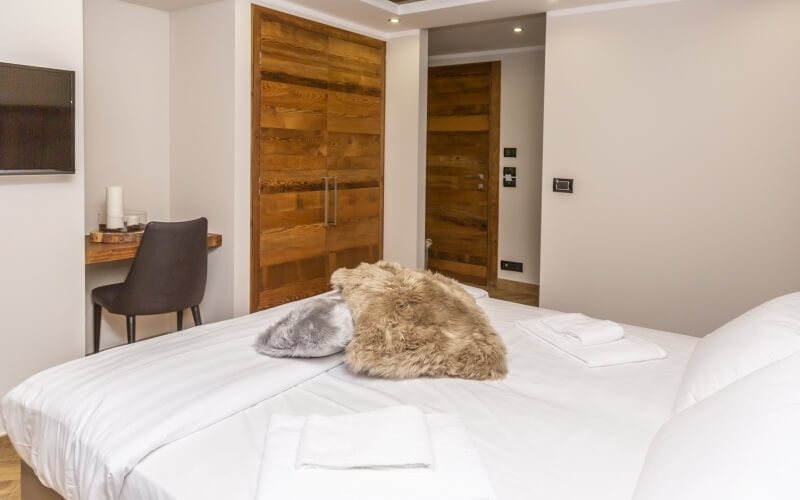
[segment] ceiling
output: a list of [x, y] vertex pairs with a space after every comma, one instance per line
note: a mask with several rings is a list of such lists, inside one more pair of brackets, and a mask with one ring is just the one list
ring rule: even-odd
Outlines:
[[[424, 0], [397, 5], [389, 0], [290, 0], [292, 4], [307, 8], [363, 26], [372, 30], [383, 32], [389, 35], [407, 30], [438, 27], [523, 16], [558, 9], [572, 8], [611, 2], [616, 0]], [[400, 19], [399, 23], [391, 24], [387, 21], [392, 16]]]
[[[264, 5], [273, 5], [279, 9], [302, 15], [309, 9], [363, 28], [367, 32], [386, 37], [403, 31], [517, 17], [553, 10], [580, 7], [612, 2], [618, 0], [424, 0], [398, 3], [393, 0], [265, 0]], [[213, 2], [214, 0], [124, 0], [132, 3], [167, 11], [171, 11]], [[392, 16], [400, 19], [399, 23], [391, 24], [387, 21]]]
[[[494, 21], [488, 21], [452, 26], [434, 28], [429, 31], [429, 55], [433, 56], [446, 54], [450, 54], [541, 46], [545, 44], [546, 17], [543, 13]], [[516, 27], [520, 27], [524, 30], [518, 34], [512, 31]]]
[[166, 11], [173, 11], [205, 4], [213, 2], [217, 0], [122, 0], [131, 3]]

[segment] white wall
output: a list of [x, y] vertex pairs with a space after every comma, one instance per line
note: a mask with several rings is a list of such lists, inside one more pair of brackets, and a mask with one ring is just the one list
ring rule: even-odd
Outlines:
[[233, 258], [234, 316], [250, 313], [250, 233], [251, 143], [251, 61], [252, 43], [251, 4], [246, 0], [234, 0], [234, 120], [233, 196], [233, 200], [249, 200], [234, 203], [234, 222], [233, 233], [228, 241], [233, 247]]
[[84, 268], [83, 235], [84, 122], [82, 0], [0, 0], [0, 61], [11, 63], [71, 70], [76, 72], [75, 106], [76, 132], [75, 159], [76, 175], [64, 175], [0, 177], [0, 231], [4, 235], [0, 252], [0, 396], [33, 373], [64, 361], [82, 356], [84, 351]]
[[388, 40], [386, 47], [384, 195], [384, 258], [414, 268], [424, 268], [425, 190], [425, 156], [426, 142], [425, 131], [427, 99], [427, 30], [413, 35]]
[[[538, 47], [534, 50], [515, 50], [478, 55], [437, 56], [431, 59], [430, 66], [439, 66], [494, 61], [501, 61], [500, 157], [498, 251], [498, 278], [533, 284], [539, 284], [542, 160], [542, 140], [544, 88], [544, 50]], [[506, 188], [502, 186], [502, 171], [505, 166], [517, 168], [517, 188]], [[523, 263], [523, 273], [500, 270], [500, 260], [508, 260]], [[503, 147], [517, 147], [517, 158], [504, 158], [502, 153]]]
[[239, 199], [234, 197], [235, 162], [234, 133], [234, 1], [227, 0], [172, 12], [170, 16], [170, 93], [171, 113], [170, 136], [170, 212], [172, 220], [184, 220], [204, 216], [209, 220], [209, 231], [223, 234], [223, 245], [209, 252], [207, 288], [201, 308], [204, 323], [233, 317], [234, 312], [234, 247], [241, 242], [234, 236], [234, 208], [238, 203], [249, 207], [249, 198]]
[[[96, 228], [96, 213], [103, 208], [106, 185], [117, 184], [124, 186], [126, 207], [147, 210], [149, 220], [183, 220], [204, 216], [209, 219], [209, 230], [223, 234], [223, 247], [210, 251], [207, 288], [201, 310], [205, 323], [234, 316], [233, 304], [234, 296], [232, 267], [234, 250], [233, 225], [233, 89], [233, 1], [223, 1], [170, 13], [115, 0], [86, 0], [87, 122], [86, 232]], [[124, 280], [131, 261], [86, 266], [86, 350], [90, 351], [92, 343], [92, 309], [90, 294], [93, 287]], [[175, 314], [137, 317], [137, 339], [175, 330]], [[101, 349], [126, 342], [124, 317], [107, 313], [103, 315]], [[192, 326], [192, 320], [185, 318], [184, 326]]]
[[[126, 208], [145, 210], [149, 220], [170, 221], [170, 171], [169, 142], [170, 104], [169, 13], [117, 0], [84, 0], [84, 41], [86, 112], [85, 231], [97, 230], [97, 213], [104, 210], [106, 185], [123, 185]], [[86, 265], [86, 351], [91, 353], [93, 328], [91, 290], [97, 286], [124, 281], [131, 261]], [[104, 312], [101, 335], [101, 349], [126, 343], [125, 317]], [[175, 329], [175, 314], [137, 317], [137, 340]]]
[[[800, 254], [800, 180], [798, 131], [800, 127], [800, 66], [798, 62], [800, 2], [785, 0], [706, 0], [681, 2], [548, 19], [546, 64], [541, 297], [542, 307], [579, 311], [626, 322], [701, 336], [765, 299], [800, 289], [798, 258]], [[575, 177], [575, 195], [550, 193], [547, 178]]]

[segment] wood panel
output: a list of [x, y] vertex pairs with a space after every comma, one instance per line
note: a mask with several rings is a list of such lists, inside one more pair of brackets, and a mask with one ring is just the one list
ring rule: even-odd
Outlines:
[[426, 237], [433, 240], [428, 262], [430, 268], [463, 281], [484, 285], [493, 285], [497, 278], [497, 223], [499, 168], [499, 138], [500, 62], [492, 62], [429, 68], [426, 197]]
[[341, 267], [354, 267], [363, 261], [374, 262], [381, 255], [382, 229], [381, 171], [383, 152], [383, 66], [384, 50], [366, 46], [331, 36], [329, 40], [330, 51], [329, 60], [331, 72], [331, 103], [329, 107], [328, 166], [329, 176], [335, 180], [334, 219], [328, 230], [327, 247], [331, 272]]
[[470, 282], [478, 281], [486, 279], [486, 265], [477, 265], [448, 260], [429, 258], [429, 266], [434, 269], [451, 276], [461, 281]]
[[304, 19], [253, 5], [253, 121], [251, 204], [251, 311], [316, 294], [328, 289], [328, 277], [337, 267], [357, 265], [363, 260], [374, 261], [382, 256], [383, 105], [385, 50], [383, 42]]
[[0, 499], [7, 500], [20, 500], [20, 460], [16, 453], [7, 436], [0, 436]]
[[[125, 260], [134, 258], [138, 250], [140, 243], [139, 241], [118, 243], [100, 243], [92, 242], [89, 236], [85, 236], [85, 264], [92, 264]], [[222, 245], [222, 236], [214, 233], [209, 233], [207, 239], [208, 248], [214, 248]]]
[[331, 91], [329, 95], [328, 110], [328, 130], [335, 132], [370, 134], [380, 135], [382, 128], [382, 115], [383, 103], [380, 97]]
[[261, 200], [261, 226], [262, 230], [296, 226], [317, 224], [324, 219], [324, 197], [322, 192], [314, 191], [312, 192], [293, 192], [262, 195]]

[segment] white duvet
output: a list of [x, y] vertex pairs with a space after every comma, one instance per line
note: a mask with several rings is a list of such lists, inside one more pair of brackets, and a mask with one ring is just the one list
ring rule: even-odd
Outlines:
[[44, 485], [51, 487], [67, 499], [116, 500], [120, 496], [126, 476], [147, 455], [158, 448], [222, 420], [315, 376], [341, 363], [341, 355], [315, 359], [276, 359], [257, 354], [251, 347], [257, 335], [295, 304], [290, 304], [238, 319], [207, 325], [104, 352], [55, 367], [33, 376], [12, 390], [2, 401], [2, 416], [6, 429], [22, 459], [31, 465]]
[[269, 422], [273, 414], [307, 415], [313, 413], [332, 415], [373, 410], [399, 404], [415, 405], [426, 413], [451, 413], [459, 416], [480, 455], [499, 500], [629, 500], [652, 437], [669, 416], [685, 366], [697, 338], [634, 327], [630, 331], [663, 347], [669, 355], [668, 359], [606, 368], [588, 368], [552, 346], [514, 328], [514, 321], [528, 317], [541, 317], [552, 312], [488, 298], [477, 300], [508, 347], [509, 376], [502, 380], [486, 382], [455, 379], [419, 379], [395, 381], [352, 374], [343, 364], [295, 387], [190, 436], [158, 450], [145, 458], [127, 478], [121, 500], [250, 500], [255, 498]]
[[680, 378], [696, 339], [637, 327], [632, 331], [664, 347], [669, 359], [616, 367], [591, 369], [576, 363], [558, 350], [514, 328], [514, 320], [547, 315], [548, 311], [482, 297], [478, 300], [509, 349], [509, 377], [500, 381], [482, 382], [451, 379], [420, 379], [398, 382], [350, 374], [337, 356], [315, 360], [275, 360], [256, 354], [251, 347], [258, 333], [297, 303], [240, 318], [193, 329], [104, 352], [42, 372], [13, 390], [2, 402], [3, 419], [15, 446], [45, 485], [51, 486], [68, 499], [172, 500], [254, 499], [258, 483], [264, 441], [271, 414], [339, 414], [351, 411], [365, 411], [397, 404], [412, 404], [427, 412], [455, 413], [463, 421], [501, 499], [627, 499], [632, 493], [645, 452], [658, 427], [668, 418]]

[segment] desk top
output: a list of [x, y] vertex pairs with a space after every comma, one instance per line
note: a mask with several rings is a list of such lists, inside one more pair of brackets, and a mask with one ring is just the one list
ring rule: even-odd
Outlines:
[[[85, 264], [89, 264], [118, 261], [122, 260], [131, 259], [136, 255], [140, 242], [110, 243], [99, 243], [91, 242], [88, 235], [85, 238]], [[220, 247], [222, 243], [222, 237], [220, 234], [208, 233], [208, 248]]]

